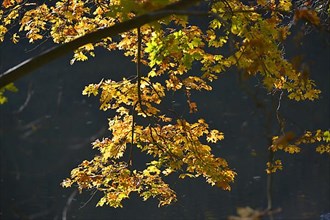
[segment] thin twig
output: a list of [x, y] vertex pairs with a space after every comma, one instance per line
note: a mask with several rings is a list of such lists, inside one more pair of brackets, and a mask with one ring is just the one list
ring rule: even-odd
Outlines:
[[94, 190], [96, 191], [93, 191], [90, 198], [81, 206], [78, 208], [80, 209], [84, 208], [92, 199], [98, 190]]
[[67, 218], [67, 213], [72, 202], [78, 191], [76, 188], [70, 195], [67, 200], [66, 204], [62, 212], [62, 220], [66, 220]]
[[141, 56], [141, 46], [142, 42], [140, 26], [139, 28], [138, 26], [137, 31], [137, 38], [138, 42], [137, 49], [137, 61], [136, 65], [137, 79], [137, 86], [138, 100], [141, 110], [142, 108], [141, 89]]
[[278, 103], [278, 105], [276, 109], [276, 115], [280, 128], [281, 133], [284, 135], [285, 123], [284, 119], [283, 118], [280, 114], [280, 110], [282, 97], [283, 96], [283, 92], [282, 90], [279, 96]]
[[129, 155], [129, 163], [131, 167], [132, 163], [132, 154], [134, 143], [134, 139], [135, 123], [135, 119], [137, 114], [136, 110], [137, 104], [138, 102], [142, 111], [141, 96], [141, 48], [142, 40], [140, 27], [138, 27], [137, 30], [137, 59], [136, 66], [137, 84], [137, 88], [138, 100], [136, 104], [132, 107], [132, 130], [131, 143]]
[[34, 92], [32, 88], [32, 83], [30, 83], [29, 86], [27, 93], [27, 96], [24, 102], [17, 111], [13, 112], [16, 114], [19, 114], [20, 113], [26, 108], [29, 103], [31, 98], [34, 93]]

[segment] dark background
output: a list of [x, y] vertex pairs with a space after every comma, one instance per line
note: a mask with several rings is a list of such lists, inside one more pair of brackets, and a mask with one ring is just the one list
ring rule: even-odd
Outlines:
[[[101, 195], [92, 191], [77, 194], [75, 188], [63, 189], [60, 184], [83, 159], [92, 159], [97, 152], [92, 150], [90, 143], [98, 138], [108, 136], [107, 125], [107, 118], [111, 116], [110, 112], [99, 111], [97, 97], [89, 98], [81, 95], [84, 86], [90, 83], [97, 83], [103, 78], [119, 79], [125, 76], [134, 75], [135, 66], [119, 52], [108, 52], [98, 49], [95, 57], [86, 62], [69, 65], [72, 54], [51, 63], [23, 78], [15, 83], [19, 89], [18, 93], [6, 93], [10, 99], [7, 104], [0, 106], [1, 177], [0, 182], [0, 219], [6, 220], [15, 219], [80, 219], [116, 219], [209, 219], [226, 219], [227, 215], [235, 214], [236, 207], [245, 206], [262, 209], [267, 207], [265, 166], [268, 156], [268, 144], [267, 135], [277, 135], [279, 130], [273, 114], [270, 121], [265, 115], [272, 107], [272, 99], [277, 100], [279, 94], [269, 94], [260, 86], [259, 79], [253, 78], [242, 82], [235, 71], [222, 74], [217, 81], [213, 83], [214, 92], [193, 94], [199, 105], [199, 111], [195, 117], [203, 117], [213, 127], [225, 132], [225, 140], [214, 146], [214, 153], [227, 159], [230, 165], [238, 174], [231, 192], [226, 192], [206, 184], [203, 179], [183, 180], [172, 177], [167, 180], [177, 193], [178, 202], [168, 207], [157, 208], [157, 200], [143, 201], [135, 195], [124, 203], [124, 208], [94, 207]], [[276, 215], [274, 219], [320, 219], [320, 214], [330, 213], [330, 164], [329, 155], [318, 155], [313, 146], [305, 146], [300, 154], [292, 155], [277, 152], [276, 157], [282, 159], [284, 170], [275, 174], [273, 189], [273, 208], [282, 208], [282, 212]], [[281, 104], [281, 111], [287, 122], [287, 130], [291, 130], [298, 134], [306, 130], [329, 129], [329, 88], [330, 82], [329, 65], [330, 55], [328, 35], [316, 32], [308, 35], [298, 43], [291, 38], [288, 44], [287, 55], [304, 54], [305, 60], [311, 71], [311, 77], [322, 91], [320, 100], [312, 102], [295, 102], [283, 97]], [[0, 71], [2, 72], [24, 60], [39, 53], [52, 45], [48, 42], [41, 44], [27, 45], [23, 44], [17, 45], [6, 42], [0, 45], [1, 55]], [[185, 102], [178, 100], [175, 104], [180, 108]]]

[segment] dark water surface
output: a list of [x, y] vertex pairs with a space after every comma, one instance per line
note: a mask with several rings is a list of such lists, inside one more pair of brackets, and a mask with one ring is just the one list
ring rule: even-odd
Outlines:
[[[9, 103], [0, 107], [1, 172], [0, 185], [1, 207], [0, 220], [23, 219], [52, 219], [56, 220], [75, 219], [80, 220], [131, 219], [225, 219], [229, 215], [235, 214], [236, 207], [247, 206], [257, 209], [265, 209], [267, 205], [265, 165], [268, 157], [267, 147], [268, 145], [267, 134], [277, 134], [278, 128], [274, 117], [266, 130], [267, 122], [265, 111], [270, 108], [272, 95], [266, 96], [266, 91], [259, 87], [257, 78], [242, 83], [235, 72], [223, 74], [214, 85], [214, 93], [196, 94], [195, 98], [198, 102], [200, 111], [194, 118], [203, 117], [214, 127], [225, 132], [225, 140], [214, 147], [214, 153], [227, 159], [229, 164], [239, 173], [231, 191], [226, 192], [208, 185], [203, 179], [191, 180], [167, 179], [177, 192], [178, 202], [171, 206], [157, 209], [157, 201], [153, 200], [145, 202], [133, 195], [131, 199], [124, 202], [124, 209], [115, 209], [107, 207], [94, 208], [101, 195], [92, 191], [77, 194], [74, 188], [63, 189], [59, 183], [70, 174], [71, 169], [77, 166], [83, 159], [91, 159], [97, 152], [92, 150], [90, 143], [97, 138], [109, 135], [107, 128], [107, 119], [112, 113], [99, 111], [97, 98], [88, 98], [80, 94], [85, 85], [98, 82], [103, 78], [119, 79], [123, 76], [134, 75], [134, 65], [117, 52], [107, 53], [100, 51], [95, 58], [87, 62], [69, 66], [70, 56], [58, 60], [34, 72], [16, 83], [20, 91], [16, 94], [9, 94]], [[330, 213], [330, 160], [328, 155], [315, 154], [313, 147], [305, 147], [299, 155], [276, 154], [277, 157], [283, 159], [284, 170], [274, 175], [273, 192], [273, 207], [283, 209], [274, 219], [320, 219], [321, 214]], [[287, 129], [298, 133], [306, 130], [329, 129], [329, 89], [330, 85], [329, 46], [322, 37], [310, 36], [296, 52], [294, 47], [288, 53], [305, 51], [305, 58], [310, 61], [311, 76], [322, 91], [321, 99], [315, 102], [295, 103], [283, 98], [281, 104], [281, 112], [287, 121]], [[43, 50], [43, 45], [31, 52], [24, 52], [24, 46], [7, 45], [1, 45], [1, 72], [22, 60]], [[186, 103], [180, 101], [175, 104], [180, 108]], [[253, 97], [258, 99], [257, 105]], [[277, 93], [272, 98], [277, 99]], [[252, 91], [254, 95], [248, 95]]]

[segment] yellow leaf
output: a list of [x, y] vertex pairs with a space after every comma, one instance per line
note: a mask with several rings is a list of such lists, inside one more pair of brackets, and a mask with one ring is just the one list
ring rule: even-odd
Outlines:
[[224, 134], [221, 132], [217, 130], [211, 130], [209, 134], [208, 134], [206, 139], [207, 139], [208, 142], [212, 142], [215, 143], [220, 140], [223, 140], [224, 138]]
[[290, 11], [290, 10], [292, 6], [291, 0], [280, 0], [279, 3], [278, 7], [282, 10], [286, 11]]

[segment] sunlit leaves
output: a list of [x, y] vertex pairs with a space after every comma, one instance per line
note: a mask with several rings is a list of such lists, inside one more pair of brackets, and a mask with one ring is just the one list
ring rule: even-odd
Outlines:
[[0, 41], [1, 43], [4, 39], [4, 37], [7, 31], [7, 28], [5, 26], [1, 25], [0, 26]]
[[284, 169], [283, 168], [281, 160], [277, 160], [273, 162], [267, 162], [267, 168], [266, 170], [267, 174], [275, 173], [276, 171]]
[[182, 83], [187, 89], [202, 90], [208, 90], [208, 91], [212, 90], [212, 87], [206, 83], [206, 81], [199, 77], [189, 76], [188, 77], [183, 80], [182, 79]]
[[[91, 94], [96, 95], [99, 93], [100, 88], [101, 92], [100, 104], [101, 103], [100, 109], [104, 111], [110, 109], [117, 109], [122, 106], [122, 107], [135, 106], [136, 104], [140, 104], [137, 107], [140, 115], [151, 114], [155, 114], [160, 111], [152, 104], [160, 104], [162, 99], [165, 95], [164, 90], [165, 89], [159, 82], [151, 83], [148, 78], [143, 78], [140, 87], [140, 96], [141, 100], [138, 100], [139, 98], [137, 87], [137, 83], [133, 83], [129, 80], [124, 78], [122, 81], [117, 82], [112, 80], [108, 80], [102, 81], [98, 84], [91, 84], [85, 87], [83, 94], [90, 96]], [[143, 105], [143, 109], [142, 109], [140, 105]]]
[[8, 8], [13, 6], [18, 3], [20, 3], [23, 1], [21, 0], [4, 0], [2, 4], [2, 5], [4, 8]]
[[71, 172], [71, 178], [63, 181], [61, 186], [69, 187], [75, 182], [78, 186], [79, 190], [90, 189], [94, 188], [104, 193], [104, 195], [97, 204], [97, 206], [109, 205], [116, 208], [118, 207], [122, 207], [122, 200], [128, 198], [132, 192], [138, 193], [145, 201], [150, 197], [159, 199], [159, 206], [164, 206], [176, 201], [176, 196], [174, 192], [160, 177], [156, 167], [152, 166], [147, 168], [143, 171], [130, 170], [125, 162], [117, 162], [110, 160], [103, 162], [100, 157], [96, 157], [92, 160], [83, 162]]
[[85, 55], [88, 54], [93, 57], [95, 56], [94, 52], [94, 45], [90, 43], [79, 48], [74, 52], [74, 56], [73, 59], [71, 59], [70, 63], [71, 65], [74, 64], [75, 61], [84, 61], [88, 59], [89, 58]]
[[291, 0], [280, 0], [278, 6], [278, 8], [285, 11], [289, 11], [291, 9], [292, 5], [292, 4]]
[[[142, 62], [149, 65], [152, 69], [149, 74], [150, 78], [165, 73], [180, 75], [187, 73], [195, 62], [200, 62], [202, 66], [203, 77], [208, 80], [213, 80], [217, 78], [215, 74], [223, 72], [231, 66], [235, 66], [249, 75], [261, 75], [267, 90], [286, 90], [289, 98], [297, 101], [317, 99], [320, 93], [312, 80], [301, 77], [302, 73], [294, 69], [290, 63], [286, 61], [281, 45], [289, 33], [289, 26], [285, 23], [282, 11], [289, 12], [292, 6], [292, 2], [288, 0], [283, 0], [269, 4], [265, 1], [258, 1], [261, 7], [277, 8], [278, 10], [271, 13], [269, 17], [264, 18], [263, 11], [254, 11], [257, 7], [248, 6], [240, 1], [235, 0], [227, 2], [216, 2], [210, 5], [211, 18], [209, 28], [203, 31], [197, 26], [187, 24], [174, 16], [169, 18], [180, 28], [168, 28], [160, 29], [159, 24], [151, 24], [141, 27], [145, 46]], [[22, 1], [7, 0], [2, 4], [6, 8], [12, 8], [7, 14], [2, 11], [0, 29], [0, 41], [3, 39], [8, 30], [8, 25], [19, 19], [21, 27], [19, 32], [24, 32], [31, 43], [49, 36], [57, 43], [64, 43], [101, 28], [108, 27], [119, 21], [126, 20], [142, 13], [157, 9], [174, 1], [134, 1], [130, 2], [116, 1], [109, 2], [101, 0], [89, 2], [79, 0], [70, 2], [62, 1], [57, 1], [55, 5], [49, 6], [45, 4], [25, 3], [32, 7], [24, 13], [20, 13], [22, 6]], [[136, 46], [136, 34], [134, 30], [122, 34], [118, 42], [104, 41], [97, 43], [90, 49], [84, 48], [77, 49], [71, 62], [87, 60], [89, 55], [94, 57], [94, 46], [102, 46], [110, 50], [117, 48], [125, 51], [126, 56], [135, 56]], [[315, 11], [303, 8], [295, 11], [291, 18], [295, 21], [303, 19], [315, 25], [319, 24], [319, 19]], [[219, 48], [229, 43], [232, 44], [231, 54], [210, 54], [205, 46]], [[170, 76], [166, 88], [177, 90], [183, 85], [174, 77]], [[12, 39], [16, 44], [20, 38], [20, 34], [14, 33]], [[229, 41], [236, 40], [235, 44]], [[93, 3], [96, 7], [90, 7]]]
[[201, 119], [194, 123], [189, 123], [184, 120], [179, 120], [174, 124], [147, 126], [136, 125], [134, 128], [135, 133], [133, 143], [144, 152], [153, 156], [156, 160], [151, 161], [143, 171], [130, 170], [128, 165], [123, 162], [118, 162], [112, 159], [120, 159], [128, 145], [132, 144], [130, 139], [132, 130], [131, 129], [132, 117], [127, 109], [121, 107], [117, 109], [120, 115], [109, 120], [109, 129], [112, 134], [112, 138], [105, 138], [94, 142], [93, 146], [100, 151], [101, 155], [96, 157], [90, 161], [85, 161], [77, 168], [71, 172], [71, 178], [63, 181], [62, 186], [69, 187], [74, 183], [78, 184], [80, 190], [85, 189], [95, 188], [101, 191], [106, 195], [98, 202], [99, 207], [105, 204], [115, 207], [121, 207], [123, 199], [128, 198], [131, 192], [137, 192], [145, 200], [152, 197], [156, 197], [160, 200], [159, 204], [160, 206], [169, 204], [176, 200], [174, 192], [160, 179], [164, 175], [168, 175], [174, 172], [181, 173], [180, 177], [194, 177], [203, 176], [209, 184], [217, 186], [226, 190], [230, 189], [230, 183], [233, 182], [236, 173], [229, 169], [227, 163], [224, 159], [215, 157], [211, 152], [211, 147], [202, 143], [201, 138], [204, 138], [211, 142], [217, 142], [223, 139], [223, 134], [217, 130], [208, 130], [208, 125]]
[[322, 144], [316, 147], [316, 152], [320, 153], [321, 154], [325, 153], [330, 154], [330, 144], [324, 145]]
[[[283, 151], [290, 154], [300, 153], [305, 146], [310, 145], [315, 146], [315, 151], [321, 154], [325, 153], [330, 155], [330, 150], [329, 137], [330, 132], [328, 131], [317, 130], [316, 132], [307, 131], [302, 135], [298, 137], [292, 132], [287, 132], [280, 136], [274, 136], [272, 140], [272, 144], [269, 149], [274, 152], [279, 151]], [[267, 167], [266, 171], [268, 174], [276, 172], [278, 170], [282, 170], [282, 162], [279, 160], [275, 160], [277, 161], [267, 162]]]
[[1, 88], [0, 89], [0, 105], [5, 103], [9, 100], [8, 99], [5, 95], [4, 97], [4, 93], [7, 91], [12, 92], [17, 92], [18, 90], [13, 83], [11, 83]]
[[[169, 204], [175, 200], [173, 193], [167, 186], [165, 187], [160, 179], [162, 175], [168, 175], [174, 172], [181, 172], [180, 177], [194, 177], [203, 176], [209, 184], [217, 186], [226, 190], [230, 189], [230, 183], [234, 181], [236, 173], [229, 169], [227, 162], [221, 158], [216, 158], [211, 152], [211, 147], [202, 142], [203, 139], [209, 142], [216, 143], [224, 138], [223, 133], [214, 129], [210, 131], [208, 125], [202, 118], [194, 123], [189, 123], [185, 120], [179, 119], [174, 124], [170, 123], [172, 119], [163, 115], [159, 115], [160, 111], [153, 106], [160, 104], [162, 99], [166, 95], [164, 86], [157, 82], [151, 82], [150, 78], [142, 77], [139, 88], [132, 80], [124, 79], [118, 82], [111, 80], [102, 81], [98, 84], [92, 84], [84, 88], [83, 94], [88, 95], [97, 95], [101, 89], [100, 101], [102, 110], [115, 109], [118, 114], [109, 120], [109, 129], [113, 137], [95, 141], [92, 146], [100, 151], [101, 155], [89, 163], [95, 164], [97, 160], [105, 164], [110, 160], [122, 158], [128, 146], [136, 145], [142, 151], [158, 159], [152, 161], [146, 169], [142, 171], [134, 171], [135, 175], [143, 175], [143, 177], [138, 177], [137, 181], [143, 185], [143, 181], [150, 181], [146, 191], [139, 188], [126, 188], [122, 191], [118, 192], [118, 185], [115, 192], [108, 192], [100, 201], [99, 205], [107, 204], [114, 207], [120, 207], [122, 199], [129, 197], [130, 191], [137, 191], [145, 200], [151, 197], [156, 197], [160, 195], [161, 199], [159, 204], [164, 205]], [[190, 90], [210, 90], [211, 88], [204, 80], [198, 77], [189, 76], [182, 80], [176, 79], [186, 88], [186, 92]], [[160, 124], [154, 122], [147, 126], [143, 126], [136, 124], [133, 125], [133, 117], [130, 108], [134, 108], [138, 115], [149, 118], [157, 116]], [[89, 178], [79, 179], [75, 179], [75, 175], [71, 174], [71, 179], [77, 183], [84, 187], [86, 183], [85, 179], [89, 180], [89, 185], [86, 187], [93, 187], [93, 180]], [[66, 179], [63, 185], [69, 185]], [[189, 102], [191, 109], [194, 102]], [[176, 77], [174, 73], [171, 77]], [[174, 90], [170, 86], [168, 89]]]
[[[280, 90], [287, 91], [288, 97], [298, 101], [307, 99], [312, 100], [317, 99], [320, 91], [316, 89], [314, 82], [307, 77], [286, 60], [281, 44], [290, 33], [289, 27], [285, 26], [280, 12], [271, 13], [267, 18], [261, 13], [238, 1], [212, 3], [210, 10], [213, 15], [206, 31], [197, 26], [191, 25], [174, 17], [169, 18], [178, 26], [166, 27], [167, 22], [162, 23], [163, 29], [157, 24], [149, 24], [140, 28], [142, 36], [142, 47], [141, 60], [137, 60], [136, 52], [138, 39], [136, 29], [121, 34], [118, 41], [106, 41], [93, 45], [86, 45], [76, 51], [73, 60], [86, 60], [88, 54], [93, 55], [94, 46], [100, 45], [110, 50], [116, 49], [123, 50], [125, 55], [132, 57], [134, 62], [140, 62], [150, 68], [148, 74], [134, 78], [124, 78], [120, 81], [106, 80], [86, 86], [83, 95], [100, 95], [100, 110], [115, 110], [117, 114], [109, 119], [110, 137], [93, 142], [93, 146], [101, 154], [89, 162], [85, 162], [71, 173], [71, 179], [63, 182], [63, 186], [71, 186], [73, 182], [78, 184], [80, 189], [94, 188], [105, 193], [97, 205], [108, 205], [121, 208], [123, 199], [129, 198], [132, 192], [136, 192], [145, 200], [156, 197], [160, 200], [159, 205], [167, 205], [176, 200], [175, 194], [161, 178], [178, 172], [180, 178], [204, 177], [207, 183], [230, 191], [230, 185], [234, 180], [236, 173], [228, 167], [226, 160], [212, 154], [212, 144], [216, 143], [224, 138], [224, 134], [216, 129], [210, 129], [208, 124], [203, 119], [190, 123], [186, 119], [170, 117], [164, 113], [164, 108], [160, 105], [170, 92], [182, 92], [186, 97], [190, 113], [197, 113], [197, 103], [192, 100], [192, 91], [212, 91], [210, 82], [218, 78], [218, 74], [224, 72], [229, 68], [235, 67], [250, 76], [261, 76], [267, 91]], [[110, 25], [117, 19], [121, 21], [135, 16], [131, 11], [133, 4], [127, 3], [126, 8], [121, 8], [121, 1], [112, 1], [109, 7], [97, 7], [93, 12], [94, 18], [82, 16], [89, 11], [82, 8], [80, 20], [70, 12], [61, 12], [67, 20], [64, 24], [60, 17], [54, 17], [53, 36], [56, 42], [63, 42], [84, 34], [96, 28]], [[298, 153], [302, 150], [300, 143], [308, 140], [307, 136], [298, 140], [291, 131], [273, 139], [270, 149], [274, 151], [281, 150], [291, 154]], [[130, 148], [136, 148], [153, 157], [144, 170], [133, 170]], [[136, 5], [134, 10], [137, 14], [151, 8], [158, 8], [158, 2], [143, 1]], [[277, 6], [260, 1], [262, 7], [276, 7], [280, 10], [289, 11], [292, 6], [290, 1], [283, 0], [278, 2]], [[272, 173], [282, 169], [282, 161], [276, 160], [267, 163], [267, 173]], [[319, 153], [327, 152], [327, 145], [319, 145], [316, 149]], [[200, 71], [193, 74], [190, 73], [195, 64], [201, 65]], [[142, 117], [146, 123], [137, 123], [136, 117]], [[122, 161], [128, 153], [129, 162]], [[232, 49], [221, 50], [227, 46]], [[306, 18], [304, 14], [299, 19]]]
[[284, 30], [275, 26], [279, 21], [277, 19], [271, 18], [260, 22], [250, 28], [250, 31], [244, 34], [245, 38], [239, 49], [239, 51], [235, 56], [237, 61], [237, 65], [249, 75], [254, 75], [260, 73], [264, 78], [264, 85], [270, 90], [274, 89], [287, 90], [289, 94], [288, 96], [290, 99], [294, 99], [298, 101], [307, 99], [312, 100], [318, 98], [320, 91], [316, 89], [313, 80], [301, 78], [302, 73], [295, 70], [290, 63], [283, 58], [283, 52], [279, 50], [277, 45], [278, 43], [277, 39], [282, 41], [283, 35], [278, 35]]
[[209, 134], [207, 136], [207, 141], [215, 143], [220, 140], [224, 139], [224, 135], [223, 133], [218, 131], [219, 130], [211, 130]]
[[[107, 161], [109, 158], [113, 158], [117, 159], [123, 156], [123, 154], [126, 149], [126, 145], [127, 141], [126, 139], [127, 135], [123, 135], [125, 136], [123, 138], [122, 136], [115, 139], [103, 138], [103, 140], [102, 141], [98, 140], [92, 143], [94, 148], [98, 148], [102, 155], [102, 157], [103, 161]], [[129, 132], [126, 133], [129, 134]]]
[[325, 131], [323, 134], [323, 138], [322, 136], [323, 141], [327, 142], [328, 144], [330, 141], [330, 131]]
[[298, 137], [295, 136], [293, 132], [288, 132], [283, 135], [278, 137], [278, 136], [273, 137], [273, 142], [270, 148], [273, 151], [282, 150], [286, 152], [291, 154], [295, 153], [299, 153], [301, 151], [302, 145], [311, 144], [315, 145], [316, 152], [323, 153], [330, 153], [329, 136], [329, 131], [316, 130], [315, 132], [307, 131], [302, 135]]
[[[292, 10], [292, 1], [287, 0], [271, 1], [258, 0], [254, 6], [243, 1], [233, 0], [229, 1], [212, 1], [209, 5], [209, 13], [205, 10], [205, 18], [210, 24], [206, 27], [198, 26], [185, 17], [174, 16], [139, 27], [139, 32], [135, 29], [120, 34], [116, 37], [103, 39], [93, 44], [87, 44], [75, 50], [71, 62], [84, 61], [93, 56], [96, 47], [103, 47], [109, 50], [122, 50], [125, 56], [131, 57], [133, 62], [144, 65], [143, 73], [139, 72], [135, 76], [116, 81], [109, 79], [85, 87], [82, 93], [88, 96], [99, 96], [101, 110], [110, 112], [109, 125], [109, 136], [92, 142], [93, 147], [99, 154], [89, 161], [84, 161], [76, 168], [72, 170], [70, 178], [63, 181], [62, 186], [69, 187], [76, 183], [80, 191], [87, 189], [96, 189], [104, 194], [97, 206], [108, 205], [114, 207], [122, 207], [122, 201], [130, 197], [131, 193], [137, 193], [145, 200], [152, 198], [158, 198], [160, 206], [171, 204], [176, 198], [174, 191], [164, 182], [163, 177], [176, 173], [182, 178], [189, 178], [203, 177], [209, 184], [229, 191], [236, 174], [228, 165], [226, 160], [212, 154], [212, 145], [224, 139], [224, 134], [216, 129], [211, 129], [204, 119], [194, 121], [185, 119], [184, 111], [197, 114], [198, 106], [193, 97], [195, 91], [212, 91], [211, 82], [229, 69], [239, 71], [246, 75], [260, 78], [267, 91], [284, 91], [289, 98], [297, 101], [317, 99], [320, 93], [315, 84], [306, 73], [287, 60], [283, 43], [290, 33], [291, 24], [303, 20], [317, 26], [321, 22], [316, 12], [309, 9]], [[30, 43], [49, 38], [55, 43], [66, 43], [92, 32], [158, 9], [176, 0], [115, 1], [101, 0], [86, 1], [80, 0], [70, 1], [60, 0], [50, 4], [16, 0], [4, 0], [0, 12], [0, 42], [10, 33], [10, 39], [15, 43], [26, 38]], [[300, 137], [295, 137], [291, 131], [273, 138], [270, 148], [273, 152], [281, 150], [291, 154], [298, 153], [303, 150], [302, 144], [319, 143], [315, 150], [320, 153], [329, 153], [329, 131], [307, 132]], [[187, 104], [179, 113], [166, 105], [176, 94], [183, 94], [186, 98]], [[132, 152], [134, 148], [152, 157], [151, 161], [147, 161], [145, 167], [138, 170], [133, 162], [136, 157]], [[267, 173], [282, 169], [282, 161], [276, 160], [267, 163]], [[20, 25], [18, 32], [8, 33], [16, 22]], [[3, 95], [4, 90], [0, 90], [0, 102], [5, 102]], [[141, 53], [137, 57], [137, 49], [141, 47]], [[142, 37], [137, 39], [140, 32]]]
[[175, 31], [174, 30], [168, 34], [163, 31], [152, 33], [151, 37], [151, 41], [146, 43], [146, 47], [145, 51], [148, 55], [149, 60], [149, 65], [153, 70], [153, 75], [160, 75], [167, 71], [172, 74], [181, 75], [185, 73], [190, 70], [194, 61], [201, 60], [205, 51], [202, 49], [204, 45], [202, 34], [200, 29], [196, 26], [189, 26], [181, 30]]
[[234, 16], [232, 18], [231, 30], [230, 28], [231, 33], [235, 35], [240, 36], [243, 30], [244, 30], [243, 27], [244, 29], [243, 24], [245, 23], [241, 22], [242, 21], [238, 18], [240, 17]]

